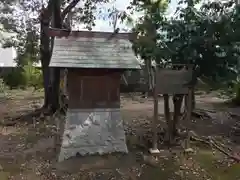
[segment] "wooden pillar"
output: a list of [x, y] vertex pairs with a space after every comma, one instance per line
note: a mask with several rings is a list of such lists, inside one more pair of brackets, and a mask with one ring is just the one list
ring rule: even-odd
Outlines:
[[153, 135], [152, 144], [152, 148], [150, 149], [150, 153], [154, 154], [159, 153], [159, 151], [157, 145], [158, 138], [157, 137], [157, 131], [158, 115], [158, 97], [157, 80], [157, 70], [155, 70], [154, 74], [153, 89], [152, 87], [153, 92], [154, 106], [154, 113], [152, 121], [152, 127]]
[[186, 122], [187, 120], [186, 125], [187, 137], [185, 143], [185, 149], [189, 149], [190, 147], [190, 132], [189, 134], [190, 130], [191, 119], [192, 109], [192, 94], [193, 88], [191, 87], [189, 87], [187, 98], [187, 104], [186, 102], [187, 107], [186, 108], [187, 112], [185, 113], [187, 113], [186, 118]]

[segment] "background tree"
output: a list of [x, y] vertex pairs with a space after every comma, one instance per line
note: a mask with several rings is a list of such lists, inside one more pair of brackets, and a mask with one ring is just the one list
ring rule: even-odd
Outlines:
[[152, 68], [153, 62], [159, 63], [158, 51], [159, 41], [161, 40], [162, 36], [158, 31], [162, 29], [163, 24], [166, 19], [165, 14], [168, 6], [168, 2], [164, 0], [160, 0], [153, 2], [150, 0], [144, 1], [138, 0], [140, 1], [132, 1], [131, 3], [131, 7], [128, 8], [138, 12], [143, 12], [143, 16], [140, 17], [137, 24], [136, 25], [133, 30], [134, 34], [135, 32], [137, 37], [134, 41], [133, 46], [133, 50], [135, 51], [136, 55], [140, 56], [144, 61], [144, 62], [148, 76], [148, 81], [147, 79], [148, 85], [148, 89], [152, 89], [153, 85], [153, 75]]
[[[195, 72], [194, 76], [207, 79], [212, 82], [222, 85], [226, 84], [233, 80], [236, 80], [239, 70], [238, 64], [239, 60], [239, 14], [238, 7], [234, 9], [235, 2], [230, 0], [222, 2], [218, 1], [210, 2], [201, 5], [200, 10], [195, 7], [201, 1], [195, 0], [180, 0], [174, 18], [167, 18], [165, 11], [165, 6], [161, 4], [161, 1], [156, 1], [153, 3], [150, 1], [133, 1], [132, 6], [138, 11], [142, 10], [145, 12], [134, 29], [138, 36], [137, 39], [133, 43], [133, 48], [140, 57], [145, 60], [145, 64], [149, 67], [153, 60], [160, 66], [164, 68], [168, 66], [174, 68], [171, 64], [193, 64]], [[180, 112], [182, 101], [182, 95], [173, 95], [174, 106], [174, 110], [176, 114], [174, 118], [173, 124], [169, 124], [169, 130], [173, 135], [176, 130], [176, 125], [178, 121], [177, 116]], [[165, 105], [168, 105], [168, 98], [165, 94]]]

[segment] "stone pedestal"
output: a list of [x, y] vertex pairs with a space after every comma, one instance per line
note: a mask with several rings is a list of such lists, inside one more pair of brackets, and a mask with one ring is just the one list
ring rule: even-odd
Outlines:
[[115, 109], [109, 109], [75, 109], [74, 110], [68, 109], [62, 143], [59, 156], [58, 161], [62, 161], [69, 158], [77, 155], [77, 154], [81, 155], [102, 154], [116, 152], [120, 152], [127, 153], [128, 151], [126, 144], [125, 135], [122, 121], [119, 108]]

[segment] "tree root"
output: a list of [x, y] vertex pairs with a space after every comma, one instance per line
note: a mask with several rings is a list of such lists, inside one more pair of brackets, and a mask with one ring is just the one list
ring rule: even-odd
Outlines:
[[[213, 117], [211, 117], [211, 113], [215, 113], [219, 112], [217, 110], [201, 109], [197, 108], [199, 109], [195, 109], [192, 113], [192, 116], [199, 117], [197, 118], [208, 119], [206, 118], [210, 119]], [[240, 114], [239, 116], [238, 114], [227, 111], [224, 112], [227, 113], [229, 117], [236, 118], [240, 118]]]
[[22, 115], [12, 118], [8, 118], [8, 119], [4, 121], [0, 121], [0, 125], [5, 126], [13, 126], [20, 122], [32, 122], [35, 120], [33, 119], [40, 118], [41, 116], [45, 117], [43, 116], [49, 115], [51, 114], [49, 110], [45, 108], [39, 108], [32, 112]]
[[67, 101], [65, 96], [61, 96], [62, 98], [60, 102], [60, 105], [59, 110], [53, 113], [51, 110], [45, 107], [40, 108], [35, 110], [32, 112], [22, 115], [12, 118], [6, 118], [6, 120], [0, 121], [0, 125], [3, 126], [13, 126], [20, 122], [24, 122], [33, 123], [36, 119], [43, 118], [46, 116], [56, 116], [56, 114], [66, 114], [67, 110], [67, 105], [66, 101]]
[[[232, 150], [230, 149], [232, 148], [226, 147], [222, 144], [218, 143], [215, 139], [211, 137], [207, 138], [201, 138], [195, 135], [191, 135], [190, 139], [193, 141], [197, 141], [210, 146], [216, 149], [231, 159], [233, 159], [235, 161], [240, 162], [240, 157], [236, 155], [235, 156], [233, 152], [228, 152]], [[229, 150], [226, 150], [227, 149]]]

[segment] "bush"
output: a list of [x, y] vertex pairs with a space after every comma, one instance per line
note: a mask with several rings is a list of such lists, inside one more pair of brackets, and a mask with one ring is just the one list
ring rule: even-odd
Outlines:
[[4, 80], [0, 78], [0, 94], [5, 93], [6, 87], [4, 83]]
[[34, 90], [43, 88], [43, 78], [42, 71], [39, 69], [31, 65], [33, 64], [30, 63], [28, 64], [23, 67], [24, 77], [27, 81], [27, 86], [29, 87], [33, 87], [36, 89]]
[[34, 68], [30, 62], [29, 64], [22, 66], [24, 67], [19, 67], [15, 69], [11, 72], [5, 75], [3, 78], [5, 84], [11, 88], [9, 89], [20, 88], [24, 88], [22, 89], [29, 87], [33, 87], [36, 89], [34, 90], [39, 89], [43, 87], [43, 78], [41, 70], [35, 67]]
[[11, 88], [9, 89], [21, 88], [19, 87], [24, 88], [27, 86], [27, 81], [24, 76], [24, 74], [21, 68], [18, 68], [14, 69], [9, 73], [5, 74], [3, 78], [5, 84]]

